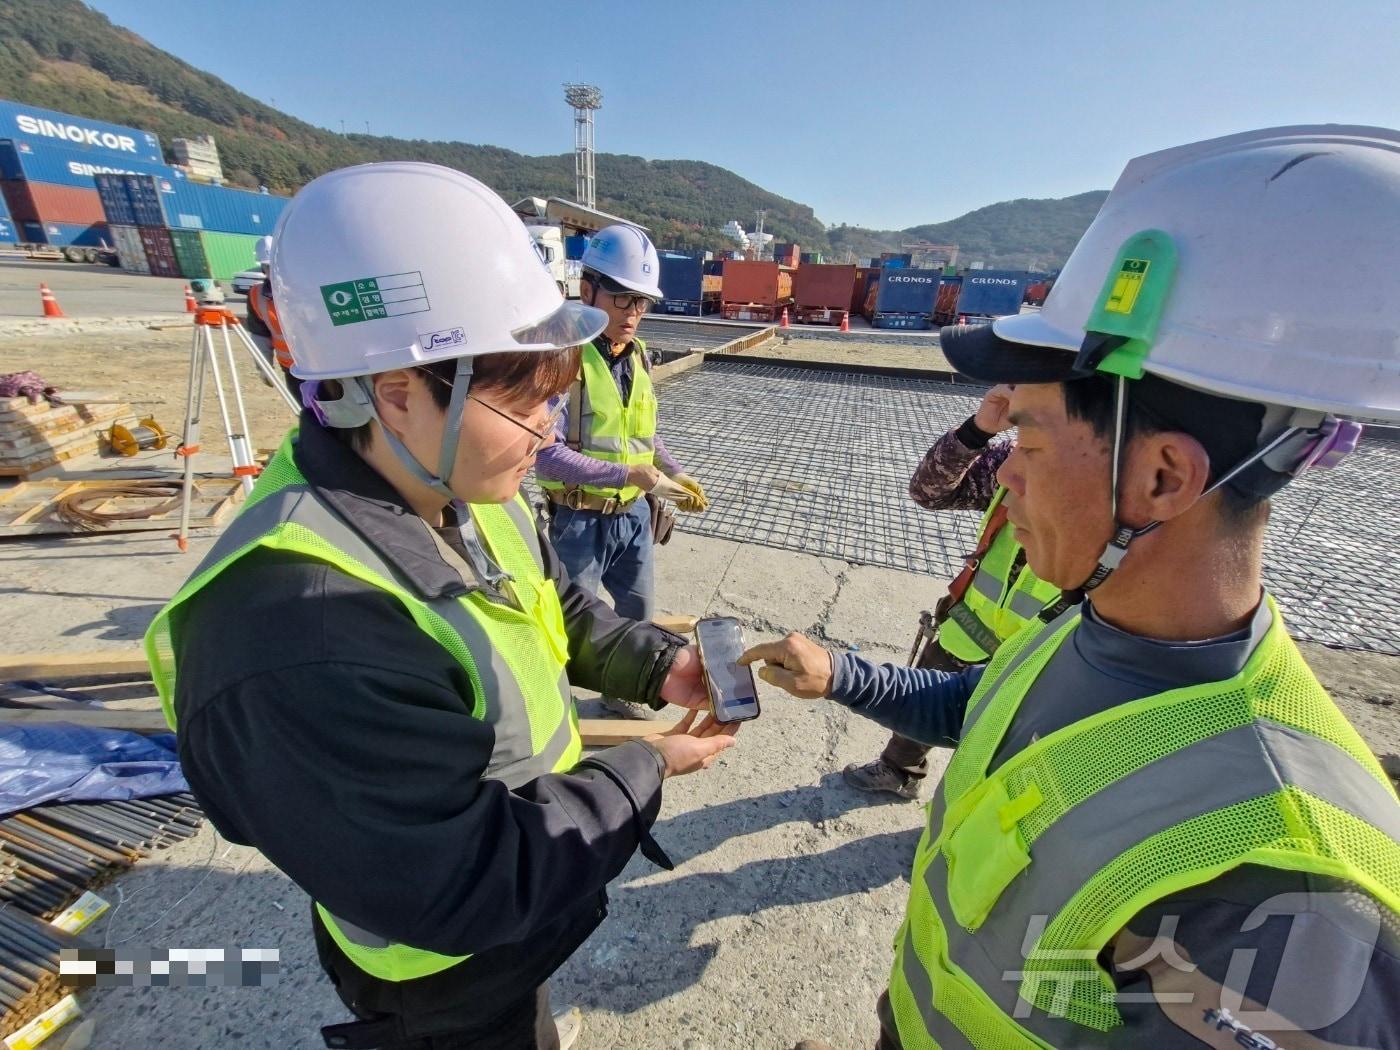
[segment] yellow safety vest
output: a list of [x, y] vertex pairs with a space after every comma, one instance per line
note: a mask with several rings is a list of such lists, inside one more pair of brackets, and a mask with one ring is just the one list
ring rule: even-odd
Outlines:
[[[569, 446], [593, 458], [629, 466], [653, 464], [658, 404], [646, 364], [644, 341], [636, 339], [634, 352], [639, 356], [634, 365], [630, 395], [625, 405], [607, 362], [594, 343], [583, 347], [580, 373], [570, 390]], [[617, 489], [586, 485], [572, 486], [588, 494], [630, 502], [641, 495], [641, 489], [630, 485]], [[557, 490], [567, 489], [563, 483], [540, 478], [542, 488]]]
[[[1392, 911], [1400, 914], [1400, 801], [1375, 758], [1308, 669], [1270, 599], [1273, 623], [1238, 676], [1120, 704], [1048, 734], [987, 773], [993, 755], [1033, 683], [1078, 624], [1078, 609], [1070, 609], [1049, 624], [1033, 624], [1000, 648], [970, 701], [961, 739], [933, 802], [914, 863], [907, 916], [899, 934], [889, 993], [901, 1044], [907, 1050], [942, 1047], [1045, 1048], [1064, 1041], [1065, 1027], [1107, 1031], [1121, 1024], [1109, 975], [1098, 965], [1098, 954], [1135, 913], [1163, 898], [1246, 863], [1328, 875], [1349, 881]], [[1043, 929], [1027, 957], [1022, 945], [1036, 928]]]
[[[262, 547], [295, 551], [328, 563], [340, 571], [384, 591], [400, 601], [418, 628], [436, 640], [465, 671], [471, 683], [470, 716], [493, 724], [495, 740], [485, 776], [516, 788], [547, 773], [571, 769], [581, 757], [582, 745], [566, 673], [568, 641], [558, 592], [546, 572], [532, 516], [524, 500], [468, 506], [477, 531], [498, 566], [511, 578], [505, 585], [514, 602], [495, 601], [479, 590], [457, 597], [423, 599], [405, 589], [384, 557], [315, 493], [294, 464], [294, 430], [260, 477], [248, 501], [188, 581], [156, 617], [146, 635], [145, 648], [168, 723], [176, 729], [177, 661], [170, 614], [250, 551]], [[397, 943], [337, 917], [316, 904], [330, 934], [353, 963], [377, 978], [398, 982], [435, 973], [465, 960]], [[461, 560], [439, 539], [445, 559]]]

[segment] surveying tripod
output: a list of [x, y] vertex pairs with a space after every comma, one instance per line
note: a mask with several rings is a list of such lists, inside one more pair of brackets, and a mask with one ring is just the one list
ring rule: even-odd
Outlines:
[[[301, 407], [286, 388], [282, 378], [254, 344], [234, 313], [221, 304], [200, 304], [195, 314], [183, 439], [175, 454], [184, 459], [179, 530], [175, 537], [180, 550], [187, 551], [190, 515], [194, 486], [193, 458], [200, 450], [200, 427], [206, 371], [211, 372], [223, 426], [233, 464], [233, 475], [240, 480], [245, 496], [252, 491], [254, 479], [261, 471], [254, 458], [240, 384], [234, 358], [233, 339], [237, 338], [251, 357], [258, 371], [282, 397], [295, 417]], [[235, 432], [220, 367], [220, 353], [227, 367], [239, 429]], [[222, 350], [216, 345], [215, 330], [222, 333]]]

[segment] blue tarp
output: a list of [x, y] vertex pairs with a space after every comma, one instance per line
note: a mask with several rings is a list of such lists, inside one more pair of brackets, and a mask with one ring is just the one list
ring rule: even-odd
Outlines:
[[174, 734], [146, 736], [131, 732], [54, 723], [39, 725], [0, 725], [0, 814], [7, 814], [46, 802], [126, 800], [189, 791], [177, 759]]

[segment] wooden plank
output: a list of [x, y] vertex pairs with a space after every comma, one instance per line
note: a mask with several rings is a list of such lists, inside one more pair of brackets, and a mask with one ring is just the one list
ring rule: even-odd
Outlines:
[[[42, 708], [0, 708], [0, 724], [14, 724], [23, 725], [65, 723], [86, 727], [115, 729], [141, 733], [165, 733], [171, 731], [161, 710], [99, 710], [76, 708], [67, 710]], [[584, 746], [607, 747], [667, 731], [673, 722], [624, 719], [580, 719], [579, 727]]]
[[683, 615], [660, 615], [652, 618], [652, 622], [661, 627], [678, 634], [687, 635], [694, 632], [698, 617]]
[[135, 647], [83, 653], [28, 654], [6, 655], [0, 654], [0, 681], [76, 677], [92, 675], [149, 673], [149, 666], [142, 651]]

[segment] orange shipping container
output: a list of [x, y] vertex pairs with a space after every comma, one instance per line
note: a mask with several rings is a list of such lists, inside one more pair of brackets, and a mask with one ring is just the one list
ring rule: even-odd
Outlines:
[[57, 223], [91, 225], [107, 222], [98, 192], [94, 189], [19, 180], [4, 180], [3, 193], [14, 219], [21, 222]]
[[791, 296], [791, 277], [780, 271], [777, 263], [765, 261], [748, 261], [728, 260], [724, 262], [721, 296], [723, 302], [744, 304], [775, 305]]

